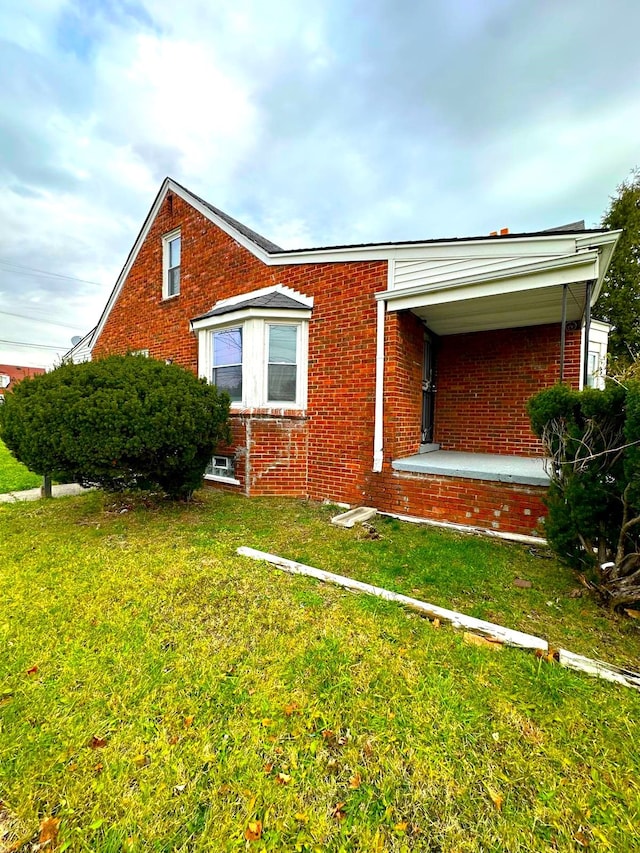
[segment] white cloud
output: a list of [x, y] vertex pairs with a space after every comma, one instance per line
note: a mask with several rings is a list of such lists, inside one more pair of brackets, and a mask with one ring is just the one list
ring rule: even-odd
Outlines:
[[[610, 194], [638, 160], [640, 59], [635, 45], [640, 13], [636, 0], [620, 0], [616, 16], [595, 0], [523, 5], [511, 0], [424, 2], [405, 15], [396, 0], [358, 0], [346, 5], [333, 0], [273, 0], [236, 0], [232, 5], [200, 0], [105, 0], [91, 5], [77, 0], [34, 0], [26, 5], [0, 0], [0, 57], [5, 71], [0, 103], [0, 308], [26, 314], [36, 306], [54, 319], [84, 331], [95, 323], [162, 179], [167, 173], [279, 244], [290, 246], [485, 233], [504, 224], [523, 231], [585, 216], [589, 225], [599, 218]], [[72, 331], [35, 322], [23, 324], [0, 313], [0, 338], [62, 344]], [[0, 346], [0, 360], [47, 363], [47, 351]], [[2, 267], [2, 260], [102, 284], [94, 285]]]

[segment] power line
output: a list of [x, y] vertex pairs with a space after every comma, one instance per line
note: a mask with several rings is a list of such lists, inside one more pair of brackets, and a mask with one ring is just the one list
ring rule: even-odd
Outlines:
[[37, 344], [26, 342], [9, 340], [5, 339], [0, 339], [0, 343], [5, 344], [9, 344], [15, 346], [20, 346], [25, 347], [42, 349], [61, 350], [66, 351], [71, 348], [67, 345], [56, 346], [52, 345]]
[[37, 322], [56, 326], [74, 331], [80, 331], [82, 327], [76, 326], [72, 326], [52, 320], [47, 320], [43, 318], [5, 311], [0, 310], [0, 314], [19, 318]]
[[35, 277], [51, 277], [76, 282], [85, 283], [101, 287], [105, 286], [104, 284], [71, 276], [45, 271], [40, 269], [22, 265], [0, 258], [0, 266], [7, 268], [7, 272]]

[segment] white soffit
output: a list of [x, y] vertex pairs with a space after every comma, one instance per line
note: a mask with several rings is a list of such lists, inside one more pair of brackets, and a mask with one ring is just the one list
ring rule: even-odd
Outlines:
[[[509, 328], [515, 328], [561, 322], [563, 287], [558, 285], [540, 290], [531, 290], [500, 294], [417, 308], [413, 310], [437, 336]], [[584, 282], [570, 285], [567, 292], [567, 321], [581, 321], [585, 303], [586, 287]]]

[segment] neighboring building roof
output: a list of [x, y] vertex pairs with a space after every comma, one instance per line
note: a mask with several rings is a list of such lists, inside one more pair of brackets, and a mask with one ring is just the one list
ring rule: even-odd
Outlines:
[[45, 373], [45, 368], [0, 364], [0, 396], [9, 387], [27, 376], [32, 376]]
[[63, 359], [65, 361], [70, 361], [77, 363], [90, 360], [91, 348], [93, 341], [93, 336], [97, 327], [95, 327], [83, 337], [68, 351], [64, 354]]
[[236, 302], [232, 303], [224, 304], [214, 308], [205, 314], [195, 318], [192, 322], [210, 317], [222, 315], [239, 311], [250, 308], [273, 309], [298, 310], [302, 309], [309, 310], [309, 306], [306, 304], [281, 292], [273, 291], [273, 292]]

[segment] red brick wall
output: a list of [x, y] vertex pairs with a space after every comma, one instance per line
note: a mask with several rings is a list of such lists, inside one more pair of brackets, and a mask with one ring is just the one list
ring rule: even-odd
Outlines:
[[418, 317], [409, 311], [387, 314], [385, 329], [385, 360], [384, 455], [386, 461], [418, 452], [421, 438], [422, 380], [424, 337], [424, 327]]
[[[385, 261], [266, 266], [176, 195], [171, 205], [165, 200], [135, 261], [94, 350], [94, 356], [148, 348], [151, 357], [169, 358], [195, 371], [197, 367], [197, 339], [189, 330], [189, 320], [208, 311], [217, 300], [280, 283], [316, 298], [309, 330], [309, 372], [308, 405], [305, 413], [240, 412], [232, 415], [233, 444], [228, 450], [236, 455], [236, 475], [245, 494], [282, 494], [369, 504], [391, 511], [531, 533], [542, 510], [540, 498], [544, 490], [478, 481], [415, 476], [390, 471], [390, 459], [416, 452], [420, 441], [422, 348], [422, 324], [409, 312], [386, 315], [386, 338], [384, 439], [385, 465], [382, 474], [372, 474], [376, 343], [376, 293], [388, 286]], [[439, 359], [439, 382], [436, 406], [436, 438], [446, 447], [509, 453], [539, 453], [523, 409], [529, 395], [557, 378], [559, 330], [554, 326], [443, 338]], [[181, 293], [177, 298], [162, 300], [162, 236], [179, 226], [182, 234]], [[579, 332], [568, 336], [568, 375], [577, 377], [579, 359]]]
[[[251, 427], [251, 445], [249, 494], [290, 494], [357, 502], [363, 498], [362, 472], [372, 465], [376, 331], [376, 305], [373, 293], [386, 288], [387, 275], [385, 262], [359, 262], [268, 267], [176, 195], [170, 204], [164, 202], [140, 250], [94, 349], [94, 358], [108, 353], [149, 348], [150, 357], [167, 358], [197, 371], [197, 338], [189, 330], [189, 320], [207, 312], [217, 300], [280, 283], [316, 299], [309, 330], [309, 374], [308, 403], [306, 419], [234, 417], [234, 451], [240, 454], [235, 469], [244, 489], [248, 422]], [[177, 298], [162, 300], [162, 235], [181, 227], [181, 292]], [[307, 453], [314, 462], [307, 472]]]
[[367, 478], [369, 483], [368, 496], [371, 505], [388, 512], [438, 520], [527, 535], [541, 535], [540, 521], [547, 513], [542, 501], [546, 488], [463, 478], [453, 478], [397, 472], [386, 469], [380, 474], [369, 474]]
[[[446, 450], [524, 455], [542, 455], [540, 441], [532, 434], [526, 410], [526, 402], [535, 392], [558, 382], [560, 367], [560, 325], [548, 325], [447, 336], [440, 339], [437, 366], [437, 388], [435, 412], [435, 440]], [[581, 331], [576, 330], [567, 331], [565, 357], [565, 380], [578, 387], [579, 379]]]

